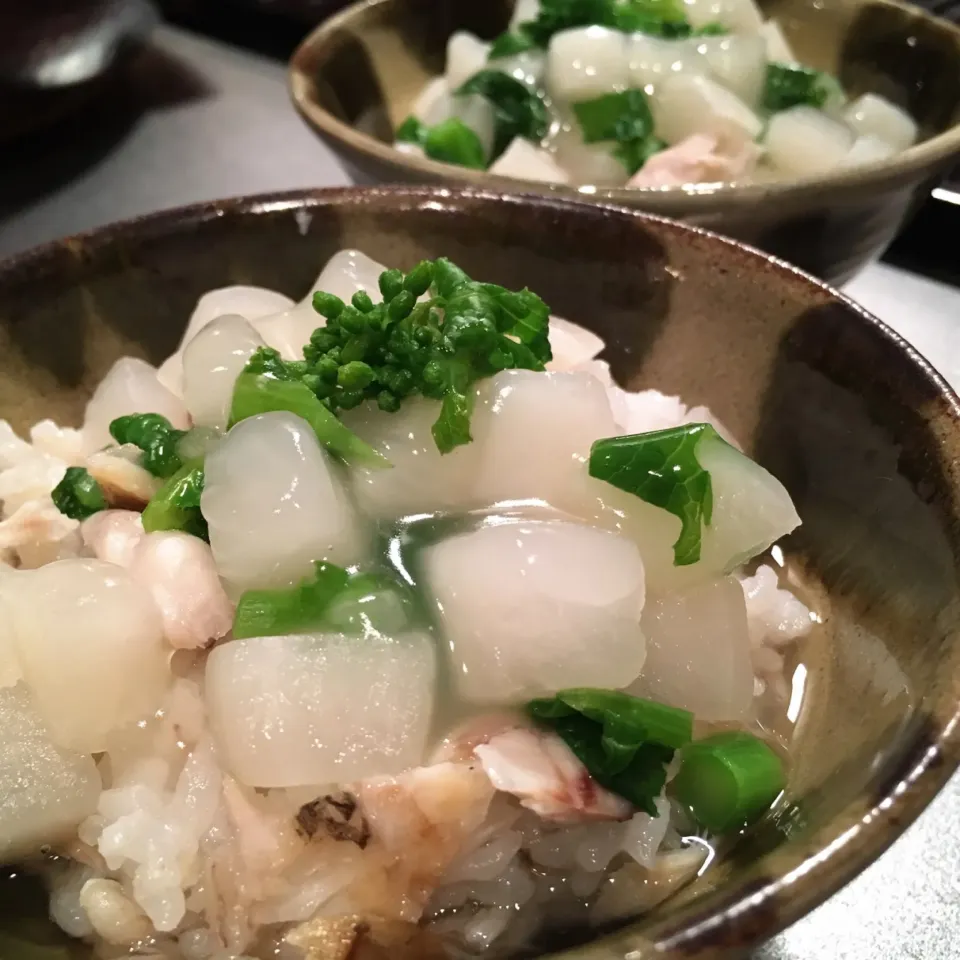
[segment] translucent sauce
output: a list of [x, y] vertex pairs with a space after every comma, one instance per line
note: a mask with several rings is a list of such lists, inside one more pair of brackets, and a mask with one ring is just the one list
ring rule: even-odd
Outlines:
[[[526, 856], [524, 861], [544, 903], [534, 922], [518, 925], [515, 934], [502, 936], [483, 952], [484, 957], [518, 956], [586, 941], [598, 930], [630, 920], [625, 914], [598, 923], [593, 907], [621, 875], [622, 853], [592, 879], [582, 871], [550, 868]], [[380, 526], [374, 569], [390, 572], [415, 590], [415, 627], [427, 629], [439, 643], [435, 605], [421, 588], [423, 552], [437, 542], [487, 526], [565, 518], [539, 502], [523, 502], [460, 515], [434, 514], [408, 516], [398, 523]], [[19, 869], [7, 869], [0, 877], [0, 956], [5, 960], [63, 960], [90, 956], [88, 947], [68, 940], [47, 918], [47, 896], [41, 884]], [[778, 690], [770, 683], [754, 700], [756, 714], [750, 729], [774, 745], [788, 761], [800, 714], [824, 679], [826, 630], [818, 624], [810, 635], [787, 647], [783, 674], [787, 689]], [[468, 956], [483, 949], [485, 928], [497, 918], [472, 901], [447, 907], [441, 891], [439, 906], [429, 907], [425, 915], [431, 927], [449, 944], [451, 957]], [[497, 709], [464, 702], [455, 691], [447, 659], [442, 656], [429, 754], [454, 727], [470, 717]], [[680, 854], [684, 850], [707, 850], [696, 875], [704, 873], [731, 842], [718, 843], [698, 832], [675, 810], [664, 849]], [[753, 562], [751, 568], [764, 562], [781, 570], [781, 582], [812, 610], [823, 598], [803, 586], [795, 572], [783, 564], [782, 555], [776, 547], [768, 555]], [[287, 959], [293, 956], [278, 938], [263, 937], [251, 955]], [[643, 906], [644, 890], [624, 890], [623, 895]], [[721, 727], [697, 723], [695, 734], [701, 736]], [[122, 955], [120, 947], [110, 955]]]

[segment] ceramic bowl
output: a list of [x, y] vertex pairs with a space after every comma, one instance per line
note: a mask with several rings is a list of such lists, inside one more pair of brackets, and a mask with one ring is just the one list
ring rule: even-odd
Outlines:
[[[960, 761], [960, 404], [939, 376], [894, 333], [840, 294], [781, 262], [704, 231], [634, 211], [551, 198], [429, 188], [331, 190], [231, 200], [165, 212], [45, 246], [0, 265], [0, 414], [22, 430], [45, 416], [76, 425], [94, 386], [118, 357], [130, 353], [158, 363], [174, 349], [199, 294], [229, 284], [256, 284], [301, 296], [327, 257], [342, 247], [358, 247], [382, 262], [408, 269], [421, 258], [448, 255], [475, 277], [516, 288], [529, 284], [559, 314], [595, 330], [608, 344], [605, 355], [622, 384], [678, 394], [689, 404], [708, 404], [757, 459], [787, 485], [804, 524], [782, 544], [786, 556], [812, 587], [823, 622], [792, 669], [795, 684], [802, 667], [808, 690], [796, 722], [791, 780], [785, 800], [705, 876], [651, 914], [569, 948], [563, 956], [585, 960], [707, 960], [758, 944], [810, 910], [873, 861], [927, 805]], [[22, 927], [25, 907], [12, 890], [0, 890], [0, 945]]]
[[[621, 188], [591, 188], [584, 198], [626, 205], [691, 222], [751, 243], [834, 283], [841, 283], [884, 250], [914, 207], [927, 196], [960, 151], [960, 70], [960, 29], [895, 0], [761, 0], [760, 5], [783, 25], [793, 48], [805, 63], [834, 73], [854, 96], [866, 90], [883, 94], [907, 108], [920, 124], [923, 142], [886, 162], [809, 179], [685, 191], [681, 188], [628, 190]], [[415, 182], [484, 185], [496, 190], [538, 191], [557, 196], [576, 195], [575, 188], [512, 180], [396, 152], [391, 146], [392, 132], [410, 112], [413, 102], [428, 79], [443, 72], [447, 37], [465, 28], [487, 40], [501, 33], [509, 19], [513, 0], [360, 0], [313, 31], [294, 54], [290, 69], [291, 95], [304, 120], [339, 153], [354, 174], [369, 182]]]

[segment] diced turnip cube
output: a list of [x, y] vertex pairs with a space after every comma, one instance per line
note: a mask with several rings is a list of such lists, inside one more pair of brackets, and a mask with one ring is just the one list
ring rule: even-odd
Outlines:
[[872, 93], [866, 93], [848, 105], [843, 118], [857, 134], [874, 136], [888, 143], [898, 151], [906, 149], [916, 141], [918, 130], [917, 124], [910, 115], [883, 97]]
[[182, 373], [182, 356], [185, 346], [210, 322], [220, 316], [229, 315], [238, 315], [249, 321], [287, 310], [293, 306], [293, 301], [285, 295], [264, 288], [248, 286], [232, 286], [212, 290], [200, 297], [187, 325], [176, 352], [162, 364], [158, 372], [158, 377], [163, 385], [178, 397], [183, 394]]
[[114, 443], [109, 431], [110, 422], [121, 416], [138, 413], [156, 413], [165, 416], [177, 428], [184, 429], [190, 425], [186, 409], [178, 397], [160, 383], [155, 368], [141, 359], [130, 357], [123, 357], [117, 360], [97, 387], [87, 406], [83, 426], [83, 448], [88, 454]]
[[857, 137], [843, 161], [843, 166], [855, 166], [882, 161], [896, 154], [897, 150], [889, 143], [873, 135], [867, 134]]
[[540, 8], [540, 0], [516, 0], [510, 22], [511, 29], [522, 23], [534, 20], [537, 16]]
[[683, 10], [689, 23], [696, 28], [718, 23], [738, 34], [757, 33], [763, 25], [763, 17], [753, 0], [684, 0]]
[[206, 326], [185, 348], [183, 357], [184, 379], [184, 401], [195, 425], [226, 430], [235, 382], [252, 354], [266, 343], [248, 322], [238, 315], [228, 315], [216, 319]]
[[552, 183], [564, 183], [568, 181], [567, 173], [559, 166], [551, 153], [520, 137], [516, 137], [502, 154], [489, 168], [490, 173], [513, 178]]
[[767, 59], [772, 62], [787, 64], [795, 64], [799, 62], [788, 42], [780, 25], [776, 19], [772, 18], [764, 22], [760, 30], [760, 36], [765, 40]]
[[428, 82], [415, 101], [411, 111], [412, 115], [428, 126], [432, 126], [449, 118], [451, 111], [450, 103], [451, 93], [444, 76], [439, 76]]
[[18, 857], [37, 853], [41, 846], [66, 839], [83, 819], [95, 812], [101, 788], [100, 776], [91, 756], [60, 748], [53, 743], [24, 685], [0, 691], [0, 835], [0, 859], [10, 862]]
[[324, 560], [346, 566], [358, 561], [364, 549], [364, 536], [332, 458], [322, 449], [309, 425], [293, 414], [280, 412], [261, 414], [238, 423], [206, 459], [201, 509], [209, 525], [211, 545], [220, 575], [238, 589], [289, 587], [313, 574], [313, 562]]
[[207, 659], [205, 686], [210, 723], [225, 766], [238, 780], [251, 787], [272, 788], [348, 782], [377, 775], [391, 775], [422, 764], [432, 716], [436, 670], [434, 642], [426, 633], [408, 633], [392, 638], [373, 633], [363, 637], [329, 634], [264, 637], [233, 641], [217, 647]]
[[585, 372], [542, 373], [522, 370], [507, 370], [482, 383], [473, 421], [475, 441], [480, 444], [482, 455], [475, 479], [476, 498], [484, 504], [520, 500], [539, 500], [581, 516], [589, 478], [586, 465], [593, 441], [617, 433], [607, 394], [600, 380]]
[[473, 504], [473, 487], [481, 456], [480, 446], [475, 442], [460, 446], [445, 454], [441, 454], [430, 430], [440, 414], [440, 402], [424, 398], [409, 398], [397, 413], [386, 413], [370, 403], [343, 413], [342, 422], [391, 462], [391, 469], [351, 467], [351, 475], [355, 496], [364, 511], [379, 519], [394, 519], [413, 514], [447, 510], [469, 509]]
[[710, 133], [716, 135], [727, 150], [733, 151], [759, 136], [763, 125], [755, 112], [736, 95], [713, 79], [705, 76], [681, 73], [661, 83], [651, 98], [651, 103], [657, 134], [669, 143], [674, 144], [696, 133]]
[[435, 604], [450, 656], [450, 677], [461, 697], [477, 703], [511, 703], [571, 686], [624, 687], [638, 675], [644, 659], [644, 640], [638, 623], [644, 600], [643, 565], [636, 547], [626, 539], [601, 530], [562, 521], [488, 525], [437, 544], [425, 551], [424, 582]]
[[612, 141], [584, 144], [582, 131], [575, 119], [570, 119], [556, 135], [550, 146], [555, 155], [557, 164], [566, 171], [571, 183], [578, 184], [617, 186], [625, 183], [629, 176], [626, 167], [613, 153], [616, 143]]
[[553, 356], [547, 365], [548, 370], [555, 371], [568, 370], [589, 362], [599, 354], [605, 347], [604, 341], [592, 331], [559, 317], [551, 316], [549, 322], [549, 337]]
[[673, 75], [681, 72], [704, 73], [708, 67], [695, 43], [687, 39], [664, 39], [641, 33], [635, 33], [627, 38], [627, 51], [630, 75], [630, 85], [637, 88], [652, 87]]
[[547, 59], [546, 86], [556, 100], [571, 102], [587, 101], [625, 88], [629, 80], [626, 37], [622, 32], [598, 26], [590, 26], [565, 30], [554, 35], [550, 41]]
[[700, 719], [709, 722], [729, 722], [744, 720], [752, 705], [754, 680], [743, 590], [733, 577], [725, 577], [649, 600], [642, 619], [642, 627], [647, 643], [647, 657], [640, 676], [629, 688], [630, 693], [691, 711]]
[[160, 616], [148, 591], [120, 567], [97, 560], [64, 560], [4, 578], [0, 586], [0, 610], [9, 625], [23, 677], [56, 744], [85, 753], [102, 751], [109, 734], [123, 725], [152, 717], [170, 680]]
[[752, 108], [758, 106], [765, 81], [767, 66], [766, 41], [760, 34], [735, 34], [727, 36], [710, 36], [699, 38], [696, 48], [704, 57], [714, 78]]
[[446, 76], [447, 86], [450, 91], [455, 91], [470, 78], [486, 66], [491, 44], [483, 41], [467, 31], [455, 31], [448, 40], [446, 59]]
[[818, 110], [805, 106], [797, 106], [775, 114], [769, 122], [764, 141], [770, 163], [785, 173], [798, 177], [813, 176], [837, 168], [842, 164], [853, 144], [854, 138], [849, 128]]

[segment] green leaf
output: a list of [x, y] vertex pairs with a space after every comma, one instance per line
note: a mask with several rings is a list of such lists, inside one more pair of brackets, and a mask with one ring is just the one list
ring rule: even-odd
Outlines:
[[494, 107], [494, 145], [491, 161], [499, 157], [514, 139], [520, 137], [539, 144], [549, 130], [550, 122], [549, 112], [539, 95], [528, 86], [510, 75], [494, 69], [484, 69], [468, 79], [456, 92], [457, 96], [476, 94], [487, 100]]
[[453, 117], [429, 129], [423, 145], [427, 156], [435, 160], [475, 169], [485, 169], [487, 164], [484, 150], [478, 135], [459, 118]]
[[432, 425], [431, 432], [439, 451], [443, 454], [450, 452], [456, 447], [471, 442], [470, 424], [473, 405], [473, 396], [451, 388], [444, 394], [440, 414], [436, 422]]
[[613, 153], [624, 165], [631, 175], [639, 170], [650, 156], [664, 148], [663, 142], [653, 135], [654, 123], [646, 95], [642, 89], [630, 89], [623, 92], [605, 95], [598, 98], [572, 105], [582, 130], [585, 144], [612, 141], [616, 143]]
[[72, 519], [82, 521], [97, 512], [106, 509], [108, 505], [101, 487], [84, 467], [69, 467], [61, 480], [52, 491], [51, 496], [54, 504], [60, 512]]
[[238, 639], [261, 636], [285, 635], [308, 632], [322, 628], [326, 611], [331, 602], [346, 586], [349, 580], [347, 571], [333, 564], [316, 562], [314, 577], [288, 590], [250, 590], [242, 594], [238, 602], [233, 627], [234, 636]]
[[700, 465], [696, 456], [698, 446], [705, 438], [723, 442], [711, 425], [699, 423], [642, 434], [601, 439], [593, 444], [589, 464], [590, 475], [636, 496], [677, 516], [681, 522], [681, 533], [674, 546], [674, 563], [678, 566], [696, 563], [700, 559], [702, 526], [710, 524], [712, 512], [712, 487], [710, 475]]
[[589, 101], [574, 103], [573, 108], [582, 130], [584, 142], [589, 144], [602, 141], [613, 140], [620, 141], [647, 137], [652, 133], [654, 124], [646, 95], [641, 89], [630, 89], [622, 92], [604, 95]]
[[404, 120], [395, 133], [395, 141], [399, 142], [412, 143], [422, 146], [425, 144], [427, 133], [427, 128], [419, 119], [412, 115]]
[[558, 692], [554, 697], [534, 700], [527, 703], [527, 711], [534, 720], [554, 730], [567, 744], [598, 783], [625, 798], [635, 806], [654, 817], [658, 815], [654, 800], [662, 793], [666, 779], [666, 768], [676, 750], [691, 741], [693, 717], [689, 712], [644, 700], [621, 692], [589, 688], [576, 688]]
[[702, 36], [724, 36], [729, 35], [731, 31], [723, 23], [715, 22], [709, 22], [698, 28], [693, 29], [691, 35], [695, 37]]
[[231, 409], [231, 424], [262, 413], [276, 411], [289, 411], [301, 417], [310, 425], [322, 445], [348, 463], [377, 467], [390, 466], [388, 461], [348, 429], [317, 397], [305, 383], [297, 380], [280, 380], [271, 375], [250, 372], [251, 363], [236, 380]]
[[493, 41], [488, 57], [488, 61], [509, 57], [536, 48], [534, 41], [523, 32], [503, 33]]
[[836, 81], [828, 75], [816, 70], [802, 66], [777, 63], [768, 63], [762, 99], [762, 107], [767, 111], [776, 112], [800, 105], [809, 106], [820, 109], [836, 86]]
[[235, 638], [283, 635], [329, 630], [340, 632], [362, 634], [371, 629], [388, 634], [394, 634], [407, 628], [413, 615], [413, 603], [409, 590], [393, 578], [387, 575], [366, 573], [349, 574], [343, 568], [324, 562], [316, 562], [314, 577], [305, 580], [289, 590], [247, 590], [238, 601], [233, 628]]
[[408, 628], [414, 616], [415, 602], [409, 588], [391, 576], [375, 573], [356, 573], [351, 576], [347, 584], [331, 601], [326, 611], [325, 621], [329, 628], [346, 633], [363, 633], [371, 629], [387, 635], [394, 635]]
[[112, 421], [109, 427], [110, 435], [120, 444], [133, 444], [142, 450], [141, 465], [153, 475], [162, 478], [167, 478], [181, 468], [182, 462], [178, 452], [179, 442], [187, 432], [174, 428], [167, 418], [155, 413], [125, 415]]
[[172, 530], [185, 532], [205, 540], [209, 539], [207, 525], [200, 508], [205, 477], [202, 463], [192, 462], [184, 465], [164, 483], [147, 505], [142, 514], [142, 522], [145, 532]]

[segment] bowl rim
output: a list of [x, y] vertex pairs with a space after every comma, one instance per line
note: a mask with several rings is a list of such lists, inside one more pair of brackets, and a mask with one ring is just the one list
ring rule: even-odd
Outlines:
[[[960, 766], [960, 688], [955, 688], [947, 718], [934, 718], [924, 731], [912, 727], [898, 760], [896, 779], [888, 777], [885, 788], [867, 808], [853, 799], [810, 839], [782, 852], [781, 868], [738, 895], [712, 890], [680, 909], [681, 923], [658, 917], [644, 931], [634, 929], [642, 918], [613, 933], [579, 946], [544, 955], [544, 960], [649, 960], [654, 956], [672, 960], [717, 960], [728, 955], [729, 943], [718, 949], [710, 937], [729, 923], [745, 931], [736, 948], [756, 946], [810, 912], [873, 863], [919, 816]], [[468, 212], [486, 206], [532, 207], [585, 221], [616, 219], [651, 224], [678, 237], [693, 237], [759, 269], [777, 271], [805, 290], [836, 301], [873, 332], [896, 348], [898, 359], [931, 386], [960, 438], [960, 398], [943, 378], [909, 342], [845, 294], [787, 262], [747, 244], [703, 228], [629, 207], [533, 194], [445, 186], [389, 185], [373, 187], [333, 187], [248, 195], [181, 206], [112, 223], [43, 244], [0, 261], [0, 293], [50, 272], [72, 267], [125, 244], [166, 239], [213, 221], [251, 222], [289, 210], [302, 237], [301, 214], [325, 207], [349, 212], [368, 208], [384, 213], [395, 211]], [[73, 283], [72, 268], [65, 275]]]
[[[397, 3], [403, 0], [357, 0], [316, 27], [298, 44], [288, 64], [288, 88], [295, 107], [307, 124], [316, 127], [322, 134], [364, 156], [394, 168], [411, 172], [420, 180], [451, 181], [462, 184], [588, 200], [599, 200], [625, 205], [642, 204], [646, 210], [670, 212], [681, 210], [692, 214], [705, 205], [704, 197], [719, 204], [750, 204], [772, 197], [801, 203], [823, 198], [824, 190], [870, 189], [902, 176], [919, 177], [960, 154], [960, 102], [956, 110], [954, 123], [946, 130], [886, 159], [823, 174], [770, 182], [726, 182], [660, 187], [634, 188], [560, 184], [514, 178], [445, 163], [401, 151], [337, 118], [311, 96], [313, 80], [308, 69], [312, 56], [369, 9]], [[918, 6], [899, 0], [869, 0], [869, 5], [893, 8], [951, 39], [960, 53], [960, 26], [930, 14]]]

